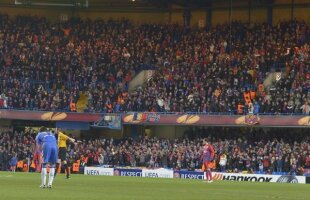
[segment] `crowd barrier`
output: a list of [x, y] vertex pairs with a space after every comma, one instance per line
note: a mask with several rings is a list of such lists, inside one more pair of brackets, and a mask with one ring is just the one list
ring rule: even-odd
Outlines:
[[[171, 178], [192, 179], [196, 179], [203, 180], [205, 176], [204, 172], [190, 171], [176, 171], [174, 170], [161, 168], [157, 169], [141, 169], [115, 168], [93, 167], [84, 167], [84, 175], [88, 175], [97, 176], [101, 175], [112, 176], [129, 176], [138, 177], [161, 178]], [[214, 180], [235, 181], [260, 182], [267, 182], [290, 183], [295, 183], [306, 184], [306, 176], [282, 175], [253, 174], [231, 173], [212, 172], [213, 178]]]
[[[149, 112], [105, 113], [84, 113], [76, 112], [54, 111], [43, 111], [7, 109], [0, 109], [0, 119], [21, 120], [44, 121], [55, 121], [61, 124], [60, 122], [76, 123], [87, 123], [92, 125], [95, 127], [101, 126], [99, 122], [108, 122], [109, 125], [114, 124], [112, 127], [108, 125], [108, 128], [120, 129], [120, 126], [125, 124], [146, 125], [172, 125], [176, 126], [185, 125], [193, 125], [197, 126], [201, 125], [206, 126], [206, 125], [215, 126], [248, 126], [277, 127], [299, 127], [310, 128], [310, 116], [304, 115], [297, 115], [293, 114], [287, 115], [283, 114], [279, 115], [270, 114], [272, 115], [261, 114], [257, 115], [236, 115], [224, 113], [158, 113], [160, 112], [153, 113]], [[69, 125], [65, 123], [61, 125], [67, 127]], [[105, 121], [106, 116], [110, 120]]]

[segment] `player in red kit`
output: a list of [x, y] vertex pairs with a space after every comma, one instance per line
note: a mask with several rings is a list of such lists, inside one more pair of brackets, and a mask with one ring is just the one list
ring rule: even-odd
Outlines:
[[40, 146], [36, 146], [35, 149], [33, 157], [33, 161], [35, 164], [36, 168], [36, 172], [37, 172], [41, 173], [42, 165], [41, 167], [42, 163], [42, 151]]
[[211, 167], [212, 162], [214, 158], [214, 150], [213, 146], [206, 141], [204, 146], [203, 149], [203, 168], [205, 173], [206, 171], [206, 179], [209, 183], [213, 182], [212, 178]]

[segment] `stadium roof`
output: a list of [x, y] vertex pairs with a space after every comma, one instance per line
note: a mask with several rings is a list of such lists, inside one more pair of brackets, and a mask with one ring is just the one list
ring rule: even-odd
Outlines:
[[[250, 1], [253, 3], [269, 3], [274, 1], [274, 0], [88, 0], [90, 6], [95, 6], [93, 5], [102, 6], [104, 5], [109, 6], [136, 6], [143, 7], [152, 6], [167, 7], [171, 5], [177, 5], [183, 7], [191, 6], [196, 7], [208, 7], [212, 5], [214, 3], [226, 4], [227, 5], [231, 1], [235, 4], [242, 3], [247, 3]], [[86, 0], [75, 0], [76, 1], [78, 1], [82, 2]]]
[[106, 11], [104, 10], [119, 11], [146, 11], [150, 12], [157, 11], [155, 12], [162, 11], [175, 10], [187, 8], [196, 9], [206, 9], [211, 8], [220, 9], [235, 8], [233, 9], [244, 8], [259, 8], [272, 6], [285, 7], [295, 6], [304, 7], [310, 5], [309, 0], [241, 0], [0, 0], [0, 7], [13, 7], [17, 6], [22, 7], [40, 7], [44, 8], [49, 7], [68, 8], [72, 7], [73, 8], [82, 9], [99, 10]]
[[103, 9], [116, 8], [168, 8], [172, 5], [179, 6], [180, 8], [185, 7], [200, 8], [204, 8], [213, 6], [214, 4], [227, 6], [230, 2], [235, 5], [244, 5], [249, 3], [254, 4], [261, 4], [259, 5], [270, 3], [275, 0], [1, 0], [0, 5], [23, 6], [49, 6], [70, 7], [93, 8]]

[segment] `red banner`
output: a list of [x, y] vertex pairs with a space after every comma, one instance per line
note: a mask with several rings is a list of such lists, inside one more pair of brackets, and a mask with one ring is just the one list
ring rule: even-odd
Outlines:
[[310, 127], [310, 116], [296, 116], [264, 115], [260, 116], [256, 115], [242, 115], [244, 116], [236, 115], [210, 115], [176, 114], [167, 114], [145, 113], [135, 113], [133, 114], [127, 114], [123, 116], [123, 123], [128, 124], [138, 124], [177, 125], [205, 125], [238, 126], [242, 125], [255, 126], [283, 126]]
[[[295, 116], [283, 115], [241, 115], [228, 115], [184, 114], [173, 114], [151, 113], [134, 113], [130, 114], [123, 114], [122, 119], [122, 124], [133, 124], [156, 125], [196, 125], [231, 126], [272, 126], [279, 127], [277, 126], [300, 127], [310, 127], [310, 116], [294, 115]], [[10, 110], [0, 110], [0, 118], [3, 119], [28, 120], [41, 121], [58, 121], [93, 122], [100, 120], [103, 116], [103, 114], [95, 113], [84, 113], [64, 112], [32, 111]], [[110, 114], [114, 116], [118, 114]]]
[[100, 114], [84, 113], [64, 112], [51, 112], [45, 111], [47, 112], [37, 111], [31, 111], [11, 110], [0, 110], [0, 118], [5, 119], [27, 120], [42, 121], [66, 121], [87, 122], [94, 122], [99, 120], [101, 116]]

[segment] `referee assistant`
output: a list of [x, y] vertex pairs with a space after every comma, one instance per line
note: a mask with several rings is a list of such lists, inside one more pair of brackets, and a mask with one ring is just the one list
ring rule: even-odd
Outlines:
[[70, 142], [75, 142], [75, 139], [72, 138], [66, 135], [62, 132], [58, 131], [58, 143], [59, 151], [58, 155], [57, 170], [59, 166], [61, 161], [61, 165], [63, 169], [64, 168], [66, 172], [66, 178], [68, 179], [70, 178], [70, 174], [69, 165], [68, 167], [66, 156], [67, 158], [67, 140], [72, 141]]

